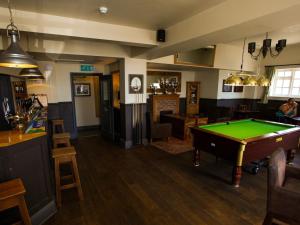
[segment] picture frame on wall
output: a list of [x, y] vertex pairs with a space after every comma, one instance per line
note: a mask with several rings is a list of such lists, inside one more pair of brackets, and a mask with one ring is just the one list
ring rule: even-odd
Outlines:
[[87, 96], [91, 96], [91, 88], [90, 83], [75, 83], [74, 86], [74, 95], [77, 97]]
[[225, 85], [225, 80], [223, 80], [222, 92], [232, 92], [232, 86], [229, 85]]
[[143, 94], [144, 92], [144, 76], [141, 74], [129, 74], [129, 94]]
[[234, 92], [243, 92], [243, 86], [234, 86]]

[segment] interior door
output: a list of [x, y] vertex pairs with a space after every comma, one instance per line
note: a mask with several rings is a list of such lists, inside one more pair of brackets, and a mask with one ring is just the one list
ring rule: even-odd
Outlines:
[[110, 75], [103, 75], [101, 79], [101, 86], [100, 91], [101, 89], [101, 105], [102, 103], [101, 112], [101, 129], [102, 135], [110, 139], [110, 140], [114, 140], [114, 120], [113, 99], [113, 93], [112, 80], [112, 76]]

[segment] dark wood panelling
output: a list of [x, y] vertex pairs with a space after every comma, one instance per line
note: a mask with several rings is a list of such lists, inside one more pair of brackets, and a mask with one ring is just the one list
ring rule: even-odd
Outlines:
[[[10, 146], [0, 148], [0, 160], [1, 164], [0, 181], [4, 181], [16, 178], [21, 178], [24, 184], [26, 191], [25, 198], [32, 220], [32, 224], [35, 225], [41, 224], [56, 212], [56, 207], [54, 203], [54, 195], [53, 184], [51, 180], [52, 173], [50, 167], [50, 154], [47, 143], [47, 136], [43, 136], [31, 140]], [[0, 216], [0, 224], [3, 224], [1, 219], [3, 215], [1, 211]], [[13, 212], [12, 216], [14, 216]]]
[[[120, 141], [122, 146], [127, 149], [132, 147], [134, 143], [132, 138], [133, 134], [132, 116], [132, 112], [133, 104], [125, 104], [121, 103], [120, 106], [120, 113], [121, 121], [120, 125], [121, 129]], [[143, 119], [142, 126], [143, 132], [142, 130], [143, 141], [145, 144], [146, 140], [146, 120], [147, 104], [141, 104], [143, 108]]]
[[57, 103], [49, 103], [48, 108], [48, 118], [50, 122], [53, 119], [63, 119], [64, 121], [65, 130], [71, 134], [71, 137], [72, 139], [77, 138], [77, 129], [75, 126], [75, 120], [74, 115], [72, 102], [61, 102]]

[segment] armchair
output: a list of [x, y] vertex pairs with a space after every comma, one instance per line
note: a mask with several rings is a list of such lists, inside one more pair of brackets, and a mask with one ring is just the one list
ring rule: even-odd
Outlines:
[[168, 138], [172, 135], [172, 125], [169, 123], [154, 123], [152, 119], [152, 115], [148, 112], [146, 115], [147, 119], [147, 134], [150, 144], [152, 141], [152, 139], [165, 138], [169, 139]]
[[263, 225], [267, 225], [272, 224], [272, 220], [275, 219], [281, 220], [283, 222], [291, 224], [300, 224], [300, 168], [291, 167], [286, 165], [286, 156], [283, 149], [280, 149], [273, 153], [270, 160], [269, 164], [268, 173], [268, 185], [267, 208], [267, 213], [263, 223]]

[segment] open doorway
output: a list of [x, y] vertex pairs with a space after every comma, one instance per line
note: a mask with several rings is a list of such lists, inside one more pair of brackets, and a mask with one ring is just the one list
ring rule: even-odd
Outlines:
[[75, 126], [77, 130], [79, 136], [93, 136], [100, 135], [101, 121], [101, 100], [100, 96], [101, 90], [100, 91], [101, 85], [100, 85], [102, 74], [100, 73], [71, 73], [72, 96], [72, 100], [75, 119]]

